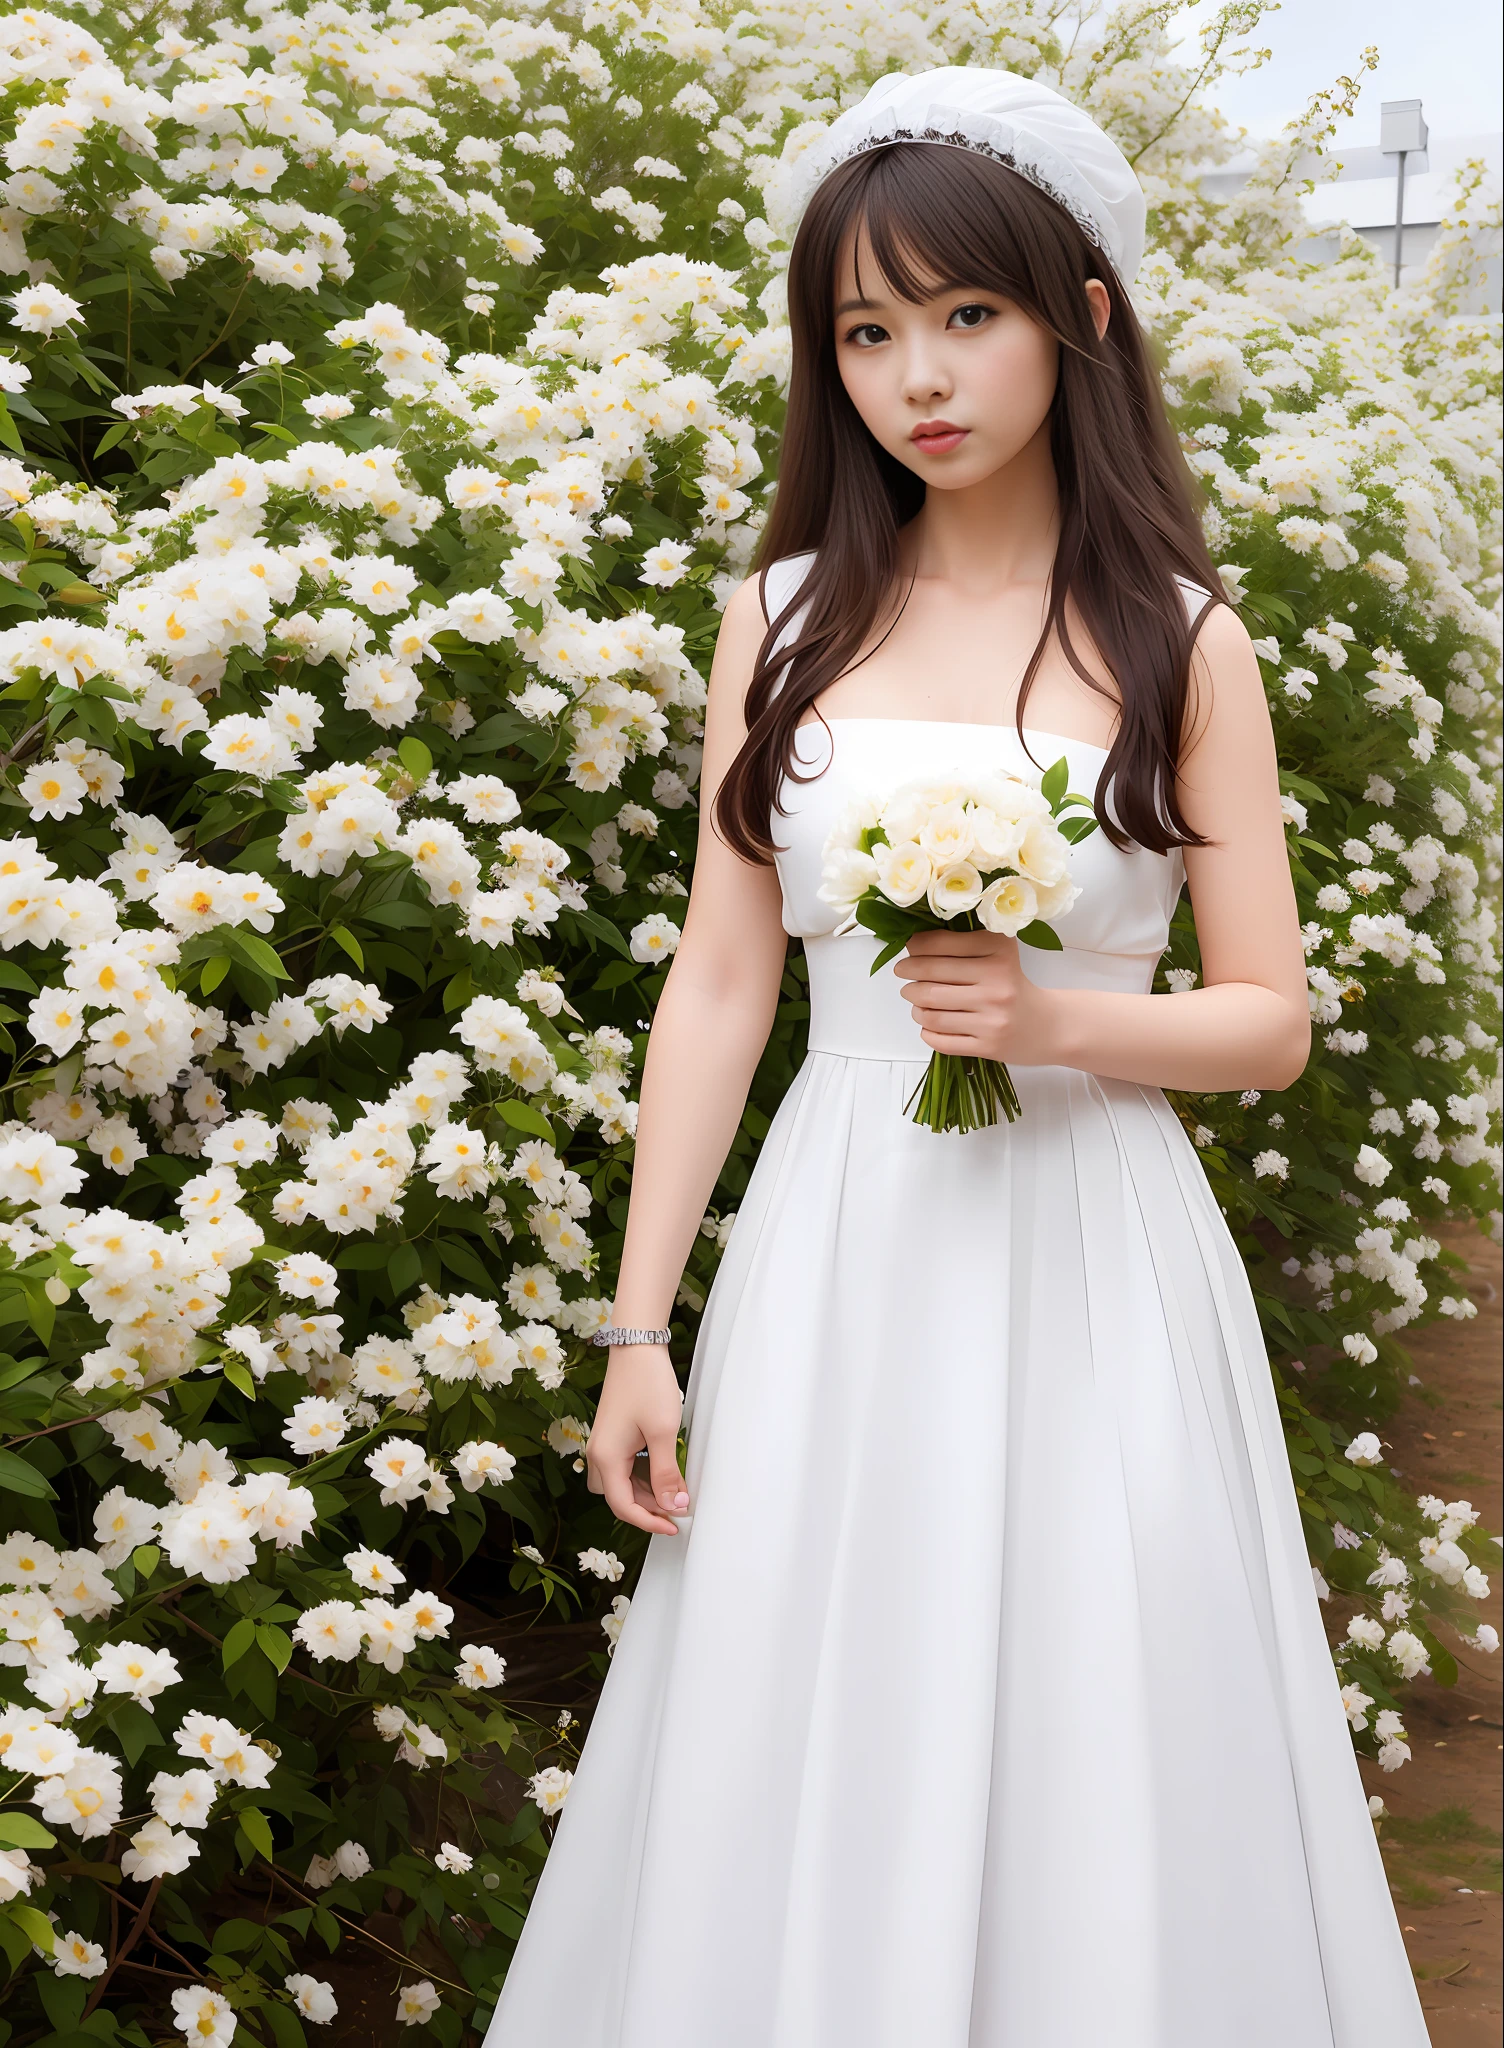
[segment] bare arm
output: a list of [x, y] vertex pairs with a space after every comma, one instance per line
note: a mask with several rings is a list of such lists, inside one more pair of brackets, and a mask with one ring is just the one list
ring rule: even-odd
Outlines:
[[[726, 605], [709, 682], [696, 861], [682, 934], [655, 1011], [644, 1064], [627, 1226], [613, 1312], [617, 1324], [660, 1327], [668, 1323], [685, 1263], [743, 1111], [749, 1087], [774, 1019], [787, 946], [777, 871], [741, 860], [715, 833], [711, 815], [714, 796], [745, 738], [744, 698], [765, 624], [755, 578], [741, 584]], [[682, 1515], [689, 1508], [675, 1449], [682, 1402], [666, 1346], [613, 1346], [587, 1451], [590, 1490], [603, 1493], [619, 1519], [657, 1533], [678, 1533], [659, 1503]], [[634, 1474], [635, 1453], [646, 1445], [651, 1482]]]
[[1204, 619], [1193, 655], [1194, 717], [1181, 765], [1181, 796], [1187, 822], [1214, 843], [1186, 850], [1185, 861], [1203, 967], [1203, 987], [1182, 993], [1144, 996], [1097, 991], [1036, 989], [1022, 973], [1015, 941], [984, 933], [922, 932], [895, 964], [928, 1043], [945, 1052], [979, 1054], [1020, 1064], [1058, 1064], [1142, 1084], [1202, 1091], [1287, 1087], [1299, 1076], [1309, 1052], [1310, 1028], [1304, 960], [1280, 806], [1274, 739], [1256, 656], [1246, 629], [1230, 608], [1217, 606]]

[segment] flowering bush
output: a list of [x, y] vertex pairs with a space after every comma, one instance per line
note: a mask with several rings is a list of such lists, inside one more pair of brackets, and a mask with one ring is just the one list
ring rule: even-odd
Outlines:
[[[1406, 1322], [1467, 1311], [1429, 1223], [1491, 1208], [1497, 1043], [1486, 892], [1495, 884], [1496, 323], [1459, 311], [1489, 210], [1467, 184], [1421, 291], [1395, 297], [1363, 244], [1316, 273], [1280, 253], [1296, 221], [1288, 165], [1331, 116], [1318, 105], [1232, 203], [1205, 200], [1190, 171], [1229, 148], [1205, 97], [1240, 9], [1210, 23], [1199, 94], [1156, 21], [1088, 20], [1069, 52], [1025, 5], [634, 10], [525, 0], [512, 11], [249, 4], [220, 18], [21, 12], [0, 23], [0, 248], [13, 343], [0, 364], [0, 871], [0, 979], [10, 1060], [0, 1141], [0, 1470], [8, 1532], [0, 1548], [0, 1930], [24, 2027], [144, 2043], [143, 2019], [216, 2044], [245, 2031], [290, 2048], [337, 2010], [329, 1979], [351, 1944], [388, 1975], [395, 2017], [451, 2040], [494, 1995], [571, 1774], [573, 1715], [543, 1728], [505, 1706], [508, 1651], [531, 1616], [581, 1613], [603, 1670], [642, 1547], [579, 1480], [626, 1202], [636, 1064], [686, 895], [707, 665], [721, 608], [756, 547], [785, 371], [786, 166], [867, 78], [896, 63], [991, 61], [1053, 77], [1115, 128], [1147, 182], [1157, 236], [1139, 286], [1225, 577], [1259, 636], [1280, 732], [1320, 1047], [1287, 1097], [1181, 1104], [1259, 1284], [1322, 1587], [1356, 1607], [1339, 1653], [1356, 1738], [1398, 1763], [1402, 1685], [1450, 1669], [1440, 1638], [1487, 1589], [1470, 1505], [1401, 1501], [1378, 1461]], [[791, 959], [778, 1023], [679, 1298], [688, 1340], [768, 1116], [803, 1052], [802, 962]], [[401, 1949], [360, 1921], [398, 1900]], [[1187, 921], [1166, 975], [1198, 971]]]

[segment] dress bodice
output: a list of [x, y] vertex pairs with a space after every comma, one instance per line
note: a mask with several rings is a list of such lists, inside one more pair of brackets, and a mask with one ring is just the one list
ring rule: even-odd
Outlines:
[[[807, 783], [784, 777], [779, 788], [783, 811], [771, 815], [786, 931], [804, 940], [810, 979], [810, 1049], [878, 1058], [927, 1060], [929, 1052], [891, 966], [869, 974], [879, 943], [863, 929], [833, 936], [842, 914], [819, 896], [825, 840], [842, 809], [857, 795], [881, 795], [912, 776], [993, 768], [1041, 772], [1063, 755], [1070, 765], [1070, 789], [1092, 798], [1107, 754], [1093, 744], [1026, 727], [1028, 751], [1011, 724], [837, 717], [801, 726], [796, 733], [797, 760]], [[1165, 856], [1137, 847], [1121, 852], [1098, 830], [1073, 851], [1072, 872], [1081, 892], [1071, 911], [1053, 922], [1065, 950], [1020, 949], [1024, 970], [1037, 985], [1147, 993], [1169, 935], [1170, 922], [1184, 882], [1184, 864], [1178, 849]], [[772, 564], [766, 573], [767, 615], [777, 616], [812, 559], [805, 554]], [[1189, 602], [1208, 593], [1181, 579]], [[798, 625], [797, 613], [783, 632], [791, 637]]]

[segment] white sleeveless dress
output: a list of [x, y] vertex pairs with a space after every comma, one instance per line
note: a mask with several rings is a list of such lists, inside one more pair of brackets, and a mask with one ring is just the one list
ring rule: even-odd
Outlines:
[[[817, 896], [824, 837], [846, 799], [925, 771], [1026, 762], [1012, 727], [854, 718], [799, 730], [800, 760], [824, 774], [783, 788], [788, 817], [773, 819], [786, 929], [804, 940], [810, 979], [809, 1051], [771, 1123], [709, 1294], [686, 1391], [688, 1514], [649, 1550], [486, 2048], [1306, 2048], [1425, 2048], [1427, 2037], [1324, 1639], [1263, 1342], [1245, 1271], [1189, 1139], [1159, 1090], [1060, 1067], [1014, 1067], [1022, 1118], [982, 1132], [934, 1134], [903, 1114], [930, 1052], [870, 934], [831, 935], [839, 914]], [[1076, 851], [1080, 895], [1055, 955], [1025, 950], [1030, 977], [1050, 984], [1147, 993], [1184, 877], [1180, 856], [1117, 852], [1099, 832]], [[1105, 756], [1093, 745], [1030, 732], [1037, 764], [1068, 756], [1072, 787], [1092, 793]], [[808, 564], [795, 556], [768, 571], [767, 611], [775, 617]]]

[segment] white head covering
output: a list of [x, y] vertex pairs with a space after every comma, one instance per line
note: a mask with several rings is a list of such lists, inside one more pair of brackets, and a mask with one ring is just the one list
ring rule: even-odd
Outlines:
[[1132, 282], [1144, 250], [1146, 201], [1134, 171], [1114, 142], [1084, 111], [1046, 85], [1007, 71], [968, 66], [938, 68], [915, 74], [893, 72], [876, 81], [860, 103], [840, 114], [825, 135], [793, 162], [783, 199], [792, 224], [799, 220], [815, 188], [830, 171], [856, 154], [898, 140], [918, 140], [971, 149], [1005, 162], [1065, 208], [1109, 259], [1125, 285]]

